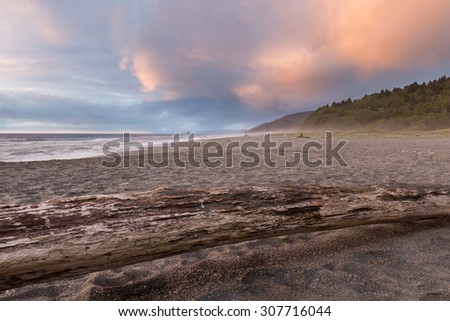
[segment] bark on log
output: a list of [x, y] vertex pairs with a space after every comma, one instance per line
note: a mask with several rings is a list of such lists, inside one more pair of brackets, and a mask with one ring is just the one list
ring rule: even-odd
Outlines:
[[412, 221], [428, 219], [450, 221], [450, 197], [448, 189], [386, 191], [382, 189], [371, 190], [313, 186], [307, 187], [287, 187], [197, 190], [174, 190], [160, 189], [149, 192], [111, 195], [100, 195], [66, 198], [28, 205], [0, 205], [0, 290], [52, 279], [57, 279], [146, 261], [204, 248], [244, 241], [303, 232], [337, 229], [361, 225]]

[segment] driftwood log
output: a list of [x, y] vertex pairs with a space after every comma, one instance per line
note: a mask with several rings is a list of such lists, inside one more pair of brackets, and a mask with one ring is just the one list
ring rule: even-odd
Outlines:
[[26, 205], [0, 205], [0, 290], [107, 269], [118, 267], [209, 247], [250, 240], [297, 233], [336, 229], [362, 225], [423, 220], [450, 220], [450, 197], [448, 189], [399, 189], [392, 191], [381, 189], [357, 189], [313, 186], [309, 187], [289, 187], [195, 190], [174, 190], [160, 189], [149, 192], [112, 195], [99, 195], [67, 198]]

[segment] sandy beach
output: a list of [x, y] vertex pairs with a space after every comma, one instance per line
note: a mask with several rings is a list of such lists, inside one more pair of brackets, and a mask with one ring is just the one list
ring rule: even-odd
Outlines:
[[[450, 300], [450, 225], [427, 222], [370, 226], [287, 236], [218, 247], [111, 270], [97, 272], [74, 278], [23, 287], [0, 292], [0, 299], [5, 300], [327, 300]], [[263, 164], [253, 168], [244, 168], [236, 165], [246, 156], [234, 154], [234, 168], [208, 168], [204, 166], [181, 168], [173, 166], [158, 168], [147, 166], [141, 168], [137, 166], [137, 156], [132, 156], [130, 167], [105, 168], [101, 166], [102, 158], [14, 163], [0, 163], [0, 204], [28, 204], [62, 197], [146, 191], [158, 188], [188, 187], [207, 188], [286, 185], [357, 186], [372, 186], [390, 188], [409, 186], [448, 186], [448, 174], [450, 170], [450, 137], [334, 137], [335, 141], [349, 140], [341, 153], [348, 166], [323, 166], [311, 168], [302, 165], [292, 168], [281, 167], [290, 156], [272, 155], [278, 166], [271, 168]], [[289, 135], [275, 135], [271, 138], [279, 143], [292, 140], [295, 151], [299, 151], [304, 143], [310, 140]], [[262, 142], [262, 135], [217, 140], [223, 145], [233, 140]], [[313, 150], [310, 157], [323, 158], [323, 151]], [[324, 139], [319, 136], [311, 139], [322, 143]]]
[[[311, 168], [301, 165], [294, 168], [286, 168], [282, 166], [271, 168], [264, 165], [252, 168], [245, 168], [237, 166], [230, 168], [223, 166], [217, 168], [193, 167], [181, 168], [174, 166], [158, 168], [147, 166], [140, 169], [137, 165], [137, 157], [132, 157], [130, 167], [105, 168], [101, 166], [103, 158], [95, 158], [14, 163], [0, 163], [0, 174], [2, 178], [0, 189], [0, 204], [18, 204], [38, 202], [53, 198], [94, 194], [109, 194], [127, 192], [144, 191], [156, 188], [187, 187], [236, 187], [279, 184], [312, 185], [396, 186], [407, 185], [448, 185], [448, 177], [444, 174], [449, 172], [450, 137], [432, 138], [410, 137], [398, 138], [380, 137], [366, 138], [355, 138], [335, 137], [335, 140], [349, 140], [341, 154], [349, 166], [345, 167], [338, 166]], [[324, 139], [320, 137], [298, 139], [291, 135], [275, 135], [271, 138], [278, 143], [291, 140], [294, 144], [293, 150], [300, 151], [302, 145], [311, 140], [323, 143]], [[252, 140], [260, 143], [264, 140], [261, 136], [219, 139], [218, 142], [224, 145], [233, 140], [243, 142]], [[285, 157], [277, 156], [274, 150], [271, 157], [281, 165], [290, 158], [289, 154]], [[311, 158], [323, 157], [324, 152], [311, 149]], [[245, 157], [235, 152], [234, 156], [234, 166]]]

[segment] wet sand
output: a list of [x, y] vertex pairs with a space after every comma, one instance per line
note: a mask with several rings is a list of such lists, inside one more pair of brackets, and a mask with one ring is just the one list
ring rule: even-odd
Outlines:
[[[371, 226], [274, 238], [218, 247], [117, 269], [92, 273], [79, 277], [0, 292], [0, 299], [53, 300], [322, 300], [450, 300], [450, 226], [428, 222], [417, 223]], [[264, 185], [325, 185], [378, 186], [382, 187], [448, 185], [448, 174], [450, 170], [450, 138], [405, 137], [401, 138], [355, 138], [350, 138], [342, 154], [349, 167], [340, 166], [309, 168], [302, 165], [296, 168], [258, 166], [254, 168], [233, 167], [205, 168], [177, 168], [173, 166], [164, 168], [137, 167], [101, 168], [99, 158], [57, 161], [16, 163], [0, 163], [0, 203], [32, 203], [60, 197], [93, 194], [108, 194], [131, 191], [143, 191], [161, 187], [228, 187]], [[277, 135], [273, 138], [279, 142], [289, 140], [295, 142], [295, 151], [308, 139], [297, 139], [292, 136]], [[240, 141], [255, 140], [261, 142], [261, 137], [241, 137]], [[313, 151], [311, 158], [323, 157], [323, 151]], [[273, 152], [273, 159], [283, 164], [287, 157], [277, 157]], [[235, 164], [245, 157], [235, 154]], [[229, 138], [222, 143], [233, 140]]]

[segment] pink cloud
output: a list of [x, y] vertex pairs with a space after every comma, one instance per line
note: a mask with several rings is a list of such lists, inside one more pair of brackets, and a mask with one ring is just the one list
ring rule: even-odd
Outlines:
[[10, 28], [0, 29], [2, 41], [10, 41], [14, 42], [13, 38], [21, 38], [26, 37], [35, 38], [37, 37], [43, 41], [53, 44], [63, 44], [68, 40], [65, 32], [61, 26], [57, 21], [56, 17], [46, 8], [45, 4], [39, 1], [29, 1], [4, 1], [0, 4], [1, 12], [0, 17], [3, 22], [9, 22], [14, 28], [14, 30]]
[[[273, 24], [273, 41], [268, 41], [256, 55], [250, 64], [251, 69], [248, 82], [237, 87], [235, 91], [242, 99], [257, 108], [267, 108], [276, 101], [282, 101], [289, 105], [297, 107], [296, 103], [313, 98], [330, 90], [327, 79], [337, 70], [344, 69], [356, 70], [360, 78], [366, 79], [377, 73], [384, 71], [408, 69], [413, 65], [418, 69], [438, 64], [450, 58], [450, 44], [442, 39], [442, 31], [450, 29], [450, 1], [436, 0], [425, 2], [419, 0], [407, 1], [399, 0], [395, 1], [377, 0], [360, 1], [356, 0], [332, 1], [327, 0], [315, 3], [307, 8], [316, 18], [315, 22], [308, 21], [307, 26], [295, 28], [293, 14], [302, 15], [292, 9], [288, 14], [289, 5], [274, 3], [274, 9], [271, 13], [280, 13], [279, 19], [291, 17], [280, 24]], [[277, 17], [273, 17], [273, 21], [277, 21]]]
[[450, 2], [446, 0], [433, 0], [429, 1], [417, 0], [369, 0], [365, 1], [349, 0], [340, 0], [330, 4], [330, 1], [322, 1], [320, 8], [324, 10], [323, 22], [326, 27], [329, 45], [334, 48], [340, 57], [348, 63], [353, 64], [362, 69], [363, 72], [374, 72], [381, 69], [402, 69], [413, 63], [419, 67], [437, 63], [441, 60], [450, 58], [450, 47], [448, 41], [442, 38], [443, 34], [450, 29]]
[[155, 90], [160, 80], [155, 70], [152, 66], [151, 58], [147, 55], [143, 53], [136, 53], [133, 58], [133, 72], [136, 77], [140, 80], [143, 90], [146, 91], [151, 92]]

